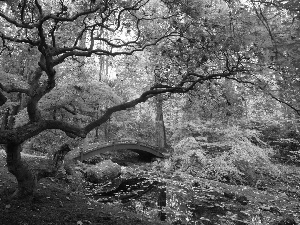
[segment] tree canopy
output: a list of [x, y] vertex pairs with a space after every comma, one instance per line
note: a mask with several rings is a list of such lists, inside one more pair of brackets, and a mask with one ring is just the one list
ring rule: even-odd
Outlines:
[[[78, 137], [83, 138], [109, 121], [116, 112], [130, 109], [156, 96], [156, 124], [163, 123], [163, 111], [178, 110], [174, 113], [168, 113], [169, 124], [181, 117], [185, 123], [190, 119], [219, 119], [225, 122], [235, 119], [264, 119], [268, 116], [274, 118], [297, 118], [300, 112], [299, 97], [299, 3], [295, 1], [263, 1], [177, 0], [86, 0], [82, 1], [68, 0], [5, 0], [0, 2], [0, 106], [1, 114], [0, 144], [6, 147], [8, 169], [17, 177], [20, 187], [30, 189], [23, 178], [33, 176], [21, 159], [22, 144], [46, 131], [55, 130], [63, 133], [72, 138]], [[135, 121], [116, 116], [115, 127], [119, 126], [121, 122], [133, 125]], [[141, 108], [139, 114], [144, 115], [151, 110]], [[148, 123], [152, 118], [148, 117], [140, 123]], [[163, 101], [167, 102], [168, 110], [164, 109]], [[169, 126], [169, 132], [176, 127]]]

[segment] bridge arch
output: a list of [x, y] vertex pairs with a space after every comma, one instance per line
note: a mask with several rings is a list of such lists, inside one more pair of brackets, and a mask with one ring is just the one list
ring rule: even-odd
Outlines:
[[101, 153], [108, 151], [121, 150], [125, 149], [136, 152], [140, 155], [148, 157], [156, 157], [163, 158], [165, 157], [163, 153], [156, 147], [143, 143], [137, 142], [133, 142], [135, 143], [113, 143], [105, 145], [94, 146], [90, 149], [86, 151], [82, 152], [76, 157], [74, 157], [75, 160], [79, 160], [82, 161], [92, 157], [95, 156], [99, 155]]

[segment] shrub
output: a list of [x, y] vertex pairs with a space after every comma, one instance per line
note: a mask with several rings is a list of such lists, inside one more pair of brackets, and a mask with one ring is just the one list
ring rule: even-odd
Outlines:
[[[184, 124], [188, 127], [182, 127], [182, 130], [186, 132], [180, 136], [179, 132], [173, 140], [182, 137], [174, 147], [174, 154], [172, 157], [172, 161], [174, 169], [184, 171], [197, 176], [212, 179], [237, 183], [245, 183], [253, 185], [260, 179], [261, 175], [266, 173], [273, 176], [278, 176], [281, 174], [279, 169], [271, 162], [270, 158], [274, 153], [273, 149], [268, 147], [260, 138], [260, 133], [256, 130], [249, 129], [234, 125], [222, 125], [219, 123], [214, 126], [212, 121], [208, 122], [199, 121], [191, 122]], [[213, 146], [223, 150], [212, 153], [207, 146]], [[185, 136], [188, 134], [195, 136]]]

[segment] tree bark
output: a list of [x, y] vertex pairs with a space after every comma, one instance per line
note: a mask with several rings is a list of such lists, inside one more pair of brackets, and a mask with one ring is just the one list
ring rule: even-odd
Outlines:
[[106, 121], [103, 125], [104, 135], [104, 140], [107, 142], [109, 142], [110, 137], [109, 139], [109, 135], [110, 131], [109, 133], [110, 129], [109, 131], [110, 124], [110, 120]]
[[8, 171], [14, 175], [17, 179], [18, 185], [17, 189], [12, 196], [14, 198], [20, 198], [29, 197], [34, 195], [37, 185], [37, 181], [43, 178], [48, 177], [54, 177], [62, 166], [65, 155], [71, 150], [66, 144], [61, 147], [55, 154], [53, 159], [45, 157], [34, 156], [32, 157], [27, 157], [25, 161], [24, 156], [22, 160], [21, 153], [22, 149], [21, 144], [17, 143], [10, 143], [6, 145], [7, 160], [6, 158], [7, 163]]
[[163, 113], [163, 99], [161, 95], [157, 95], [159, 96], [156, 96], [156, 128], [157, 146], [161, 149], [165, 149], [166, 145], [166, 135], [164, 122]]
[[164, 207], [165, 209], [167, 201], [167, 196], [166, 185], [164, 182], [162, 189], [161, 187], [160, 193], [158, 197], [157, 204], [159, 207], [159, 212], [158, 214], [160, 221], [166, 221], [167, 217]]
[[[164, 150], [166, 146], [166, 136], [164, 120], [163, 113], [163, 96], [160, 94], [155, 96], [156, 112], [155, 124], [156, 128], [156, 143], [159, 149]], [[161, 69], [158, 67], [154, 70], [154, 80], [155, 84], [159, 84], [161, 83], [161, 79], [159, 73], [157, 72]]]
[[0, 130], [3, 130], [8, 129], [8, 122], [9, 118], [10, 110], [11, 109], [7, 108], [2, 118], [1, 127], [0, 125]]
[[9, 129], [12, 129], [14, 127], [15, 121], [15, 117], [19, 111], [20, 106], [18, 105], [14, 106], [13, 105], [11, 112], [10, 111], [10, 116], [8, 121], [8, 125], [7, 125]]
[[37, 177], [35, 173], [32, 171], [27, 163], [21, 159], [21, 151], [22, 149], [20, 144], [12, 143], [6, 145], [7, 161], [7, 165], [9, 172], [13, 174], [16, 178], [18, 183], [18, 187], [12, 197], [18, 197], [16, 198], [23, 197], [33, 195], [36, 188], [37, 181]]

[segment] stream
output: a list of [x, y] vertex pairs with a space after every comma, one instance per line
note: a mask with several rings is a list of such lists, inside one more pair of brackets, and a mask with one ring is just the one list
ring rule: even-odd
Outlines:
[[128, 158], [117, 159], [119, 161], [111, 160], [125, 167], [125, 171], [129, 170], [129, 175], [124, 175], [104, 185], [100, 185], [89, 183], [85, 185], [86, 193], [89, 197], [99, 202], [110, 203], [116, 204], [120, 207], [127, 211], [131, 211], [147, 218], [152, 221], [165, 221], [173, 225], [201, 225], [223, 224], [230, 225], [235, 224], [239, 225], [254, 224], [280, 224], [279, 221], [292, 213], [295, 216], [300, 216], [298, 205], [298, 200], [294, 198], [288, 198], [284, 191], [278, 191], [270, 187], [267, 191], [241, 185], [231, 185], [220, 182], [200, 178], [196, 179], [192, 178], [181, 179], [180, 176], [172, 177], [171, 176], [162, 178], [149, 173], [149, 168], [146, 162], [136, 161], [132, 155]]
[[[241, 203], [237, 204], [233, 204], [233, 199], [209, 187], [196, 184], [191, 187], [186, 187], [179, 182], [165, 182], [154, 180], [150, 180], [144, 177], [135, 177], [117, 181], [107, 184], [106, 187], [93, 184], [87, 185], [88, 194], [94, 199], [99, 202], [119, 202], [123, 208], [147, 217], [151, 220], [167, 221], [174, 225], [187, 224], [185, 225], [206, 224], [217, 224], [226, 223], [242, 225], [248, 224], [249, 216], [242, 210], [245, 204]], [[111, 187], [115, 185], [114, 189]]]

